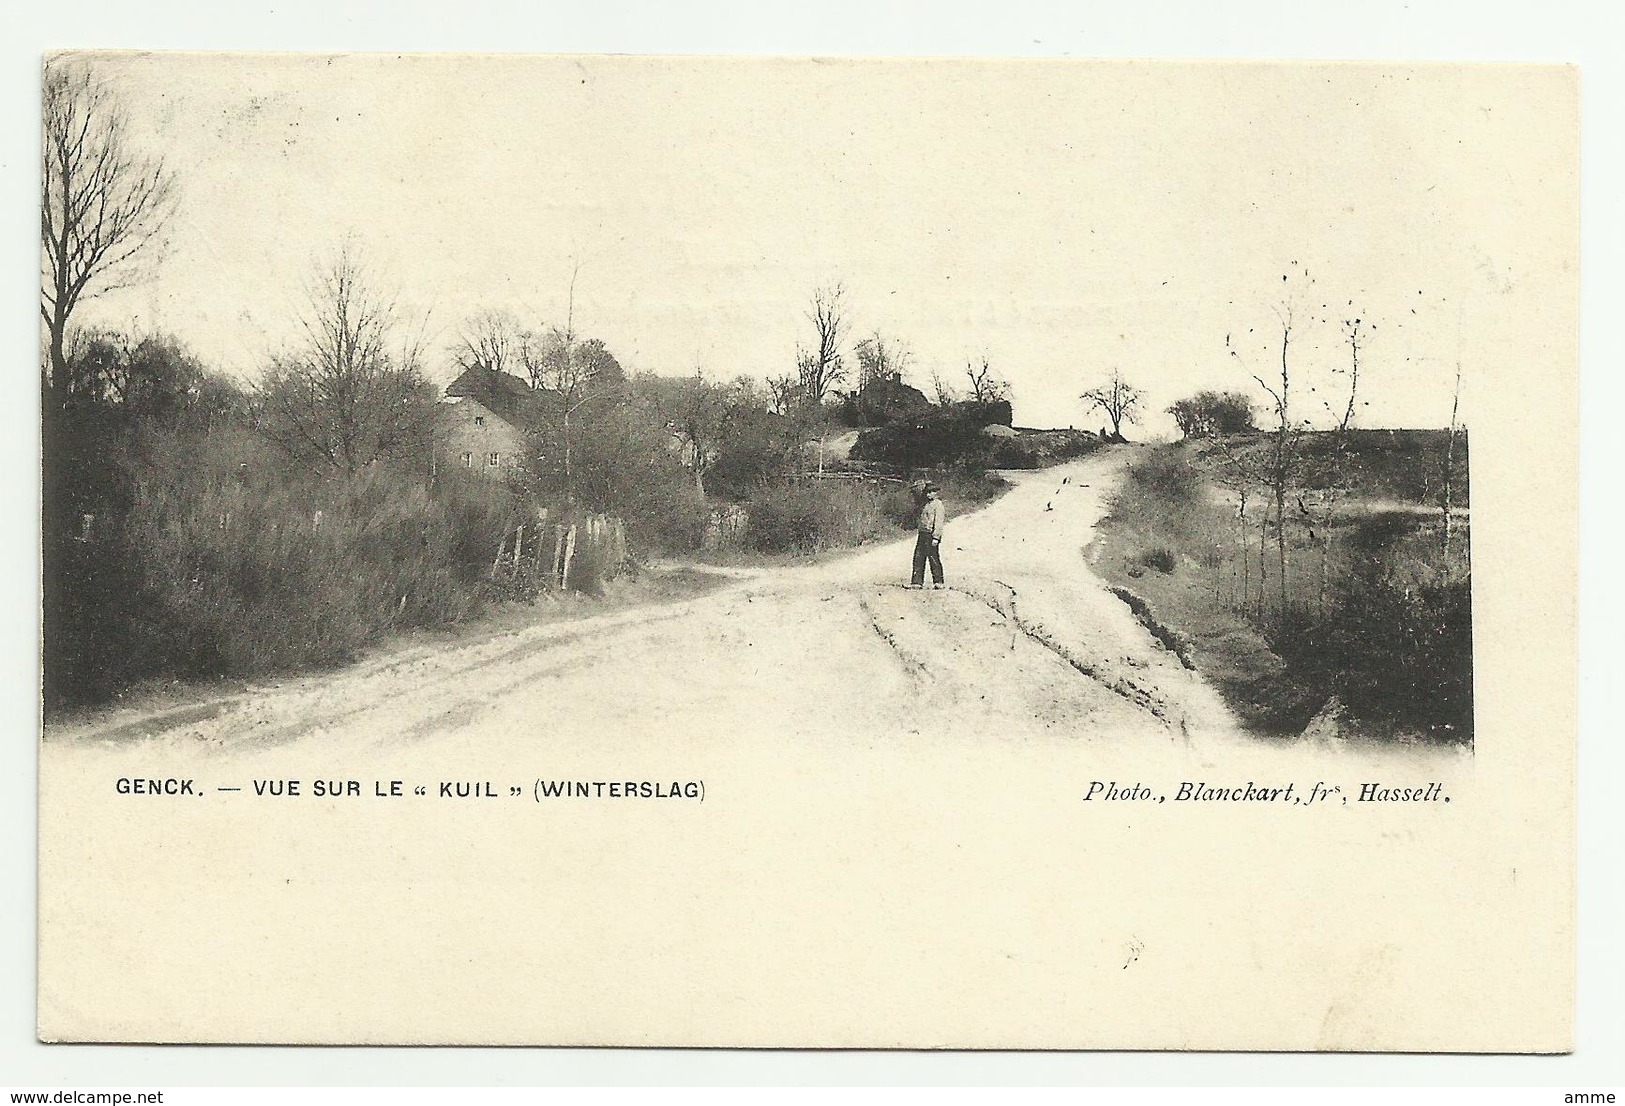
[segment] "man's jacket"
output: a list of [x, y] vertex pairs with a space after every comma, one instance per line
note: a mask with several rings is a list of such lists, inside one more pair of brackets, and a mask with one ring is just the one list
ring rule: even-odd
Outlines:
[[935, 540], [940, 541], [943, 535], [945, 520], [945, 509], [941, 499], [929, 499], [920, 510], [917, 529], [920, 534], [928, 534]]

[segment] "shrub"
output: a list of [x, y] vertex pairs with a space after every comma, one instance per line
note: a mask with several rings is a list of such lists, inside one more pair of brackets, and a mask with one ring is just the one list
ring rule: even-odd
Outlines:
[[1166, 547], [1160, 546], [1143, 552], [1139, 559], [1141, 564], [1165, 574], [1171, 574], [1177, 566], [1177, 558], [1175, 553]]
[[1168, 408], [1167, 412], [1173, 416], [1184, 438], [1191, 439], [1246, 433], [1255, 430], [1253, 404], [1246, 395], [1236, 392], [1203, 391], [1190, 398], [1179, 400]]
[[104, 698], [135, 680], [156, 675], [243, 677], [344, 660], [386, 631], [457, 621], [476, 609], [498, 540], [527, 510], [511, 490], [476, 476], [452, 472], [431, 483], [425, 475], [380, 464], [351, 475], [285, 471], [249, 434], [227, 430], [206, 433], [148, 429], [108, 452], [101, 466], [124, 475], [125, 498], [105, 497], [90, 535], [73, 534], [59, 504], [46, 514], [45, 699], [52, 706]]
[[608, 545], [587, 542], [577, 546], [575, 554], [571, 561], [568, 582], [570, 590], [592, 596], [602, 596], [606, 585], [618, 572], [621, 566], [613, 562]]
[[1040, 467], [1040, 456], [1036, 451], [1026, 447], [1017, 439], [999, 438], [993, 440], [987, 459], [989, 467], [1004, 469], [1035, 469]]
[[1437, 739], [1466, 741], [1472, 733], [1472, 627], [1470, 578], [1459, 569], [1409, 557], [1392, 556], [1377, 566], [1362, 564], [1340, 582], [1334, 615], [1325, 626], [1326, 661], [1334, 688], [1355, 714], [1423, 727]]
[[1172, 450], [1157, 450], [1132, 465], [1129, 471], [1129, 479], [1136, 488], [1167, 504], [1183, 507], [1195, 502], [1200, 496], [1202, 483], [1200, 475], [1184, 456]]
[[903, 470], [946, 465], [975, 465], [987, 468], [993, 449], [992, 441], [980, 434], [983, 423], [971, 413], [957, 408], [949, 408], [912, 422], [899, 423], [862, 432], [850, 452], [852, 459], [883, 462]]
[[897, 529], [900, 516], [912, 522], [906, 492], [870, 482], [846, 480], [787, 480], [761, 484], [748, 504], [747, 542], [760, 552], [778, 553], [789, 552], [811, 553], [838, 547], [856, 545]]

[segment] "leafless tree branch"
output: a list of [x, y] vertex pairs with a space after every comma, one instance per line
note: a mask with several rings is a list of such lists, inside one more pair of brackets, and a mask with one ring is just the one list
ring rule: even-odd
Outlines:
[[134, 263], [144, 253], [149, 253], [179, 201], [176, 180], [160, 157], [142, 155], [128, 140], [128, 118], [110, 91], [83, 62], [71, 57], [48, 60], [44, 73], [41, 208], [41, 316], [49, 335], [49, 378], [54, 390], [63, 395], [70, 384], [64, 344], [71, 315], [81, 301], [135, 283], [143, 275]]

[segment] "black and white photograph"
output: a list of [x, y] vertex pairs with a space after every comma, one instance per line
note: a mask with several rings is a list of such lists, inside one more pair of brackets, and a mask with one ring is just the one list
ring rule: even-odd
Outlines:
[[40, 212], [41, 651], [39, 1033], [46, 1042], [1563, 1052], [1572, 1034], [1574, 544], [1578, 280], [1578, 80], [1570, 67], [1510, 65], [120, 52], [69, 50], [43, 59]]

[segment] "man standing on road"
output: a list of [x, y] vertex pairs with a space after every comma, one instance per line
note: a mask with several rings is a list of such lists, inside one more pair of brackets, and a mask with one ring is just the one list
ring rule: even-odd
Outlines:
[[940, 547], [945, 525], [945, 507], [940, 498], [940, 488], [935, 482], [924, 484], [922, 501], [917, 524], [917, 540], [913, 556], [911, 588], [923, 587], [926, 566], [929, 562], [934, 588], [945, 587], [943, 567], [940, 556]]

